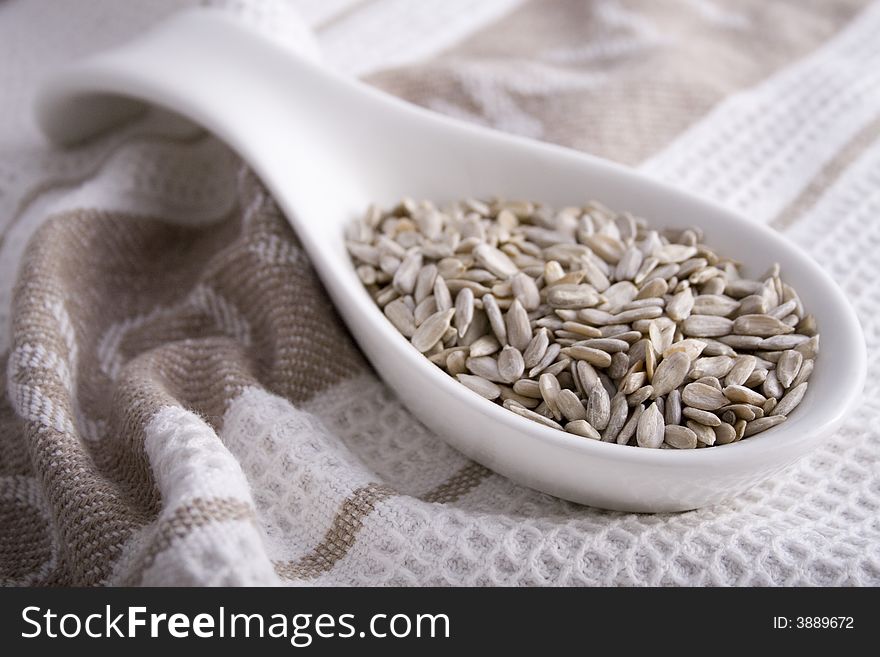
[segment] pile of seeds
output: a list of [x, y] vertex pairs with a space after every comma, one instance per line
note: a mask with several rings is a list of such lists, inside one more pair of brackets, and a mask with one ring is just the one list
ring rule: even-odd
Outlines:
[[631, 214], [614, 212], [597, 203], [557, 210], [528, 202], [466, 200], [441, 209], [429, 202], [404, 201], [387, 213], [373, 207], [347, 230], [347, 245], [360, 278], [389, 320], [420, 352], [471, 390], [532, 421], [587, 438], [643, 447], [684, 449], [729, 444], [782, 423], [804, 397], [820, 340], [813, 316], [806, 314], [796, 291], [781, 280], [778, 264], [755, 280], [741, 277], [738, 264], [704, 246], [700, 229], [658, 231]]

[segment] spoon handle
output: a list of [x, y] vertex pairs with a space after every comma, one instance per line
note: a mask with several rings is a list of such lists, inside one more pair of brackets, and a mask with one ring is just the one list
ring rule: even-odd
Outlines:
[[223, 139], [250, 164], [290, 216], [349, 209], [362, 206], [365, 164], [381, 150], [380, 134], [403, 133], [425, 120], [427, 113], [313, 63], [243, 25], [221, 11], [203, 8], [180, 12], [136, 40], [65, 67], [43, 85], [36, 99], [36, 117], [47, 137], [59, 144], [74, 144], [132, 117], [147, 104], [160, 105], [190, 118]]

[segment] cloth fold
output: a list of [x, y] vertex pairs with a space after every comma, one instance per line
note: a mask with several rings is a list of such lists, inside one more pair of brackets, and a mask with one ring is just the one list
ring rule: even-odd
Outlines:
[[877, 404], [880, 350], [875, 247], [880, 239], [880, 80], [879, 6], [860, 0], [809, 2], [706, 0], [662, 4], [641, 0], [495, 0], [216, 2], [281, 41], [300, 45], [307, 25], [328, 62], [415, 103], [473, 121], [582, 149], [635, 165], [784, 230], [832, 272], [852, 300], [863, 322], [869, 347], [869, 382], [864, 401], [839, 432], [801, 462], [726, 504], [683, 514], [635, 515], [584, 508], [520, 486], [465, 458], [415, 421], [374, 374], [342, 324], [292, 230], [263, 186], [236, 154], [197, 126], [159, 111], [71, 152], [52, 151], [41, 141], [27, 111], [36, 77], [71, 56], [124, 39], [187, 2], [153, 0], [131, 7], [99, 0], [84, 0], [73, 24], [62, 24], [47, 1], [8, 0], [0, 6], [0, 113], [0, 486], [0, 582], [11, 585], [876, 585], [880, 582], [880, 408]]

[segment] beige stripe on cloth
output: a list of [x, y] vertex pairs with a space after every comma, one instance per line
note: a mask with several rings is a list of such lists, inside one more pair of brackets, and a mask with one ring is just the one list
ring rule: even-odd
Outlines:
[[792, 225], [812, 208], [820, 199], [824, 191], [831, 187], [850, 166], [855, 162], [869, 149], [876, 146], [880, 140], [880, 115], [875, 120], [863, 127], [822, 169], [817, 176], [810, 181], [796, 198], [775, 217], [770, 223], [775, 229], [782, 230]]
[[[311, 579], [331, 570], [336, 563], [346, 555], [354, 543], [366, 517], [372, 513], [378, 503], [398, 495], [392, 488], [381, 484], [372, 483], [355, 491], [351, 496], [344, 501], [323, 541], [308, 554], [297, 561], [277, 563], [275, 567], [279, 575], [288, 579]], [[480, 484], [491, 472], [479, 464], [469, 463], [443, 483], [425, 494], [421, 499], [426, 502], [441, 504], [452, 503]]]

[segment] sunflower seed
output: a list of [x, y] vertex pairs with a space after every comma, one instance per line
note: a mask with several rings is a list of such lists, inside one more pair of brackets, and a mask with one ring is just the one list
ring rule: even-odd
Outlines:
[[797, 345], [794, 349], [801, 353], [805, 359], [815, 359], [818, 353], [819, 341], [820, 336], [817, 334], [810, 337], [807, 341]]
[[489, 355], [484, 357], [473, 358], [469, 357], [466, 361], [466, 368], [473, 374], [479, 376], [488, 380], [501, 383], [505, 382], [500, 373], [498, 367], [498, 361]]
[[624, 445], [628, 443], [635, 434], [636, 432], [639, 420], [644, 411], [644, 407], [642, 405], [638, 405], [633, 408], [632, 413], [618, 434], [616, 440], [617, 444]]
[[493, 400], [497, 398], [501, 395], [501, 389], [494, 383], [478, 376], [465, 374], [458, 374], [456, 377], [460, 382], [470, 389], [488, 400]]
[[545, 354], [550, 343], [549, 332], [544, 328], [540, 328], [534, 335], [523, 354], [524, 366], [530, 369], [536, 366], [541, 360]]
[[620, 307], [619, 312], [634, 310], [650, 307], [656, 307], [662, 309], [665, 304], [663, 298], [655, 297], [653, 298], [648, 298], [632, 301]]
[[797, 375], [790, 385], [794, 387], [808, 380], [813, 370], [815, 361], [811, 359], [805, 359], [803, 362]]
[[768, 337], [791, 333], [793, 332], [793, 328], [785, 324], [778, 319], [769, 315], [754, 314], [738, 316], [733, 322], [733, 333], [741, 335]]
[[609, 420], [605, 428], [602, 432], [602, 440], [605, 442], [614, 442], [627, 420], [629, 409], [626, 398], [623, 394], [618, 393], [611, 399], [610, 404]]
[[539, 386], [542, 397], [553, 415], [557, 420], [562, 418], [556, 400], [561, 388], [557, 378], [553, 374], [543, 373], [539, 379]]
[[762, 391], [765, 397], [773, 397], [778, 399], [782, 397], [784, 393], [784, 390], [779, 381], [775, 370], [770, 370], [762, 386]]
[[689, 375], [693, 379], [699, 379], [705, 377], [710, 377], [721, 378], [728, 374], [734, 366], [735, 362], [733, 358], [727, 356], [702, 357], [695, 361]]
[[681, 396], [679, 389], [673, 389], [666, 397], [664, 412], [665, 420], [667, 425], [675, 425], [680, 424], [682, 415]]
[[738, 385], [731, 385], [724, 388], [723, 393], [725, 397], [735, 404], [738, 403], [750, 404], [758, 406], [762, 404], [766, 401], [766, 397], [746, 387]]
[[384, 313], [389, 320], [401, 334], [408, 338], [412, 338], [416, 330], [415, 319], [413, 313], [402, 299], [397, 299], [385, 305]]
[[644, 285], [635, 297], [636, 300], [642, 300], [646, 301], [652, 299], [663, 296], [668, 290], [669, 286], [666, 280], [662, 278], [653, 278]]
[[560, 376], [569, 366], [571, 362], [572, 362], [570, 358], [563, 357], [563, 358], [549, 365], [544, 371], [544, 372], [552, 374], [555, 376]]
[[577, 374], [577, 378], [586, 397], [594, 387], [601, 385], [598, 374], [593, 366], [586, 361], [576, 361], [575, 369]]
[[445, 333], [450, 327], [450, 323], [454, 313], [454, 309], [450, 309], [443, 311], [439, 311], [428, 318], [415, 331], [411, 339], [412, 344], [421, 352], [426, 352], [439, 342]]
[[706, 342], [696, 339], [689, 338], [672, 344], [663, 354], [663, 358], [669, 358], [673, 353], [680, 352], [688, 356], [689, 361], [693, 361], [697, 359], [706, 347]]
[[467, 354], [463, 351], [459, 350], [455, 350], [447, 356], [446, 365], [447, 371], [452, 375], [463, 374], [467, 372], [466, 364]]
[[610, 417], [610, 399], [608, 394], [604, 387], [600, 386], [594, 386], [590, 391], [586, 408], [586, 419], [593, 427], [600, 431], [607, 427]]
[[792, 388], [781, 398], [773, 409], [771, 417], [780, 415], [787, 416], [799, 405], [808, 387], [808, 383], [804, 382]]
[[686, 427], [694, 433], [698, 442], [708, 446], [711, 446], [715, 444], [716, 436], [714, 431], [712, 428], [689, 419], [686, 423]]
[[693, 337], [717, 337], [730, 335], [734, 322], [729, 319], [722, 317], [710, 315], [691, 315], [682, 322], [682, 331], [685, 335]]
[[737, 357], [733, 366], [727, 374], [725, 380], [725, 385], [744, 385], [755, 369], [756, 359], [753, 355], [743, 355]]
[[637, 372], [632, 372], [628, 374], [622, 379], [618, 390], [623, 394], [628, 395], [634, 392], [638, 389], [643, 386], [647, 378], [645, 371], [641, 371]]
[[786, 420], [785, 415], [774, 415], [760, 418], [746, 424], [743, 434], [743, 438], [748, 437], [764, 431], [780, 424]]
[[659, 264], [659, 260], [652, 256], [647, 256], [643, 261], [638, 271], [632, 281], [637, 285], [638, 285], [645, 281], [657, 266]]
[[473, 293], [470, 289], [464, 288], [456, 295], [454, 319], [456, 327], [459, 337], [463, 337], [469, 326], [473, 318], [474, 312], [474, 297]]
[[416, 327], [420, 326], [429, 316], [437, 312], [436, 302], [433, 294], [431, 294], [418, 303], [413, 313]]
[[[795, 334], [779, 335], [767, 338], [763, 340], [759, 347], [766, 350], [785, 350], [794, 349], [802, 345], [806, 345], [812, 338], [803, 335]], [[804, 355], [803, 350], [798, 350]]]
[[715, 427], [714, 426], [715, 438], [715, 445], [724, 445], [732, 443], [736, 440], [736, 431], [732, 425], [728, 423], [722, 423]]
[[694, 303], [694, 297], [690, 288], [686, 288], [673, 296], [666, 306], [666, 311], [669, 317], [676, 321], [681, 321], [686, 319], [692, 311]]
[[629, 406], [635, 406], [641, 404], [650, 398], [653, 393], [653, 386], [649, 385], [645, 385], [637, 390], [627, 397], [627, 402]]
[[562, 430], [563, 428], [560, 424], [536, 412], [526, 408], [520, 404], [512, 400], [504, 400], [503, 407], [527, 419], [551, 428]]
[[615, 321], [615, 315], [595, 308], [585, 308], [578, 311], [577, 317], [584, 322], [590, 325], [594, 325], [598, 326], [619, 323]]
[[539, 290], [532, 277], [522, 272], [518, 272], [511, 280], [512, 289], [513, 293], [527, 311], [535, 311], [540, 305], [540, 295]]
[[418, 273], [414, 290], [414, 296], [417, 303], [421, 302], [429, 295], [433, 294], [434, 285], [438, 274], [438, 269], [435, 264], [432, 263], [424, 265]]
[[377, 273], [374, 267], [368, 264], [364, 264], [356, 268], [356, 272], [359, 278], [364, 285], [369, 286], [375, 284], [377, 280]]
[[513, 383], [520, 379], [523, 373], [525, 365], [521, 353], [513, 347], [509, 346], [505, 346], [499, 356], [497, 361], [500, 378], [507, 383]]
[[[507, 332], [505, 320], [494, 296], [490, 294], [482, 296], [483, 309], [486, 314], [493, 332], [500, 344], [507, 344]], [[436, 285], [435, 287], [435, 296], [436, 294]], [[438, 280], [441, 280], [438, 276]]]
[[769, 371], [765, 369], [760, 369], [756, 367], [743, 384], [744, 385], [751, 388], [757, 388], [763, 384]]
[[464, 279], [446, 279], [446, 284], [451, 294], [456, 295], [461, 290], [467, 288], [473, 292], [475, 296], [481, 297], [490, 292], [490, 289], [476, 282]]
[[731, 412], [739, 419], [753, 420], [756, 416], [754, 406], [747, 404], [730, 404], [719, 409], [719, 412]]
[[597, 430], [593, 427], [584, 419], [578, 419], [567, 423], [565, 426], [565, 431], [580, 436], [596, 440], [601, 440], [601, 436]]
[[636, 434], [637, 442], [640, 447], [653, 448], [659, 448], [664, 441], [665, 431], [665, 426], [663, 416], [654, 402], [642, 413], [637, 425], [637, 432]]
[[445, 311], [453, 307], [451, 294], [444, 278], [440, 276], [437, 276], [434, 283], [433, 292], [438, 311]]
[[594, 327], [586, 325], [576, 321], [566, 321], [561, 324], [561, 329], [578, 335], [582, 338], [598, 338], [602, 336], [602, 334], [600, 330]]
[[[629, 325], [610, 325], [613, 327], [618, 327], [622, 329], [604, 334], [600, 337], [610, 337], [627, 342], [627, 343], [632, 344], [641, 339], [642, 335], [640, 332], [632, 330], [628, 330]], [[611, 328], [606, 326], [605, 328]]]
[[675, 335], [676, 328], [674, 324], [668, 325], [662, 324], [658, 319], [649, 324], [648, 336], [654, 349], [657, 354], [661, 354], [672, 345]]
[[491, 355], [499, 351], [501, 347], [496, 338], [492, 335], [484, 335], [473, 342], [470, 346], [469, 355], [474, 358]]
[[797, 375], [803, 362], [803, 355], [799, 352], [793, 350], [789, 350], [782, 353], [777, 363], [776, 376], [783, 388], [789, 388]]
[[579, 309], [594, 306], [599, 302], [599, 296], [595, 289], [590, 285], [585, 284], [577, 285], [567, 285], [554, 285], [547, 294], [547, 302], [552, 308], [567, 309]]
[[661, 264], [674, 263], [681, 263], [697, 254], [697, 248], [690, 246], [675, 244], [668, 244], [656, 250], [652, 254]]
[[685, 278], [698, 271], [702, 270], [708, 266], [708, 261], [704, 258], [695, 257], [682, 262], [678, 271], [677, 274], [680, 278]]
[[431, 362], [440, 366], [444, 366], [447, 363], [449, 356], [455, 353], [460, 352], [464, 353], [464, 349], [459, 346], [455, 346], [444, 349], [438, 345], [431, 349], [431, 351], [426, 354]]
[[750, 295], [754, 295], [761, 291], [763, 285], [758, 281], [742, 279], [728, 281], [724, 290], [725, 294], [734, 298], [742, 298]]
[[532, 337], [532, 331], [527, 313], [517, 298], [515, 299], [508, 310], [505, 317], [507, 340], [511, 346], [512, 346], [523, 352], [527, 347]]
[[661, 308], [654, 306], [650, 306], [642, 308], [638, 308], [617, 313], [613, 318], [615, 323], [628, 323], [646, 319], [653, 319], [661, 316], [664, 312]]
[[622, 256], [625, 249], [624, 245], [620, 240], [608, 235], [596, 234], [595, 235], [585, 236], [584, 243], [601, 259], [610, 264], [616, 264]]
[[622, 352], [612, 354], [612, 362], [608, 369], [609, 376], [613, 379], [618, 379], [624, 376], [628, 370], [630, 361], [628, 355]]
[[377, 292], [374, 298], [377, 304], [381, 307], [383, 307], [400, 296], [399, 292], [392, 286], [388, 284], [388, 286]]
[[471, 321], [464, 335], [459, 338], [456, 332], [457, 344], [463, 346], [469, 346], [480, 337], [486, 335], [489, 331], [489, 323], [485, 313], [482, 309], [475, 310]]
[[410, 253], [399, 263], [395, 263], [392, 269], [386, 273], [393, 273], [392, 285], [402, 294], [412, 294], [415, 287], [417, 277], [422, 266], [423, 255], [418, 250]]
[[[652, 271], [651, 276], [653, 278], [660, 278], [669, 281], [673, 278], [679, 269], [678, 264], [670, 263], [658, 267]], [[670, 287], [675, 287], [674, 285], [670, 285]]]
[[731, 347], [734, 349], [755, 349], [760, 347], [764, 339], [757, 336], [729, 335], [718, 338], [718, 341]]
[[564, 417], [570, 421], [583, 420], [586, 418], [586, 412], [583, 405], [575, 393], [568, 389], [562, 389], [559, 393], [556, 399], [557, 406]]
[[513, 389], [517, 394], [537, 399], [542, 399], [539, 385], [537, 381], [526, 379], [521, 379], [513, 384]]
[[615, 278], [618, 280], [632, 280], [638, 272], [643, 260], [643, 253], [638, 249], [634, 247], [629, 247], [623, 254], [617, 264], [615, 271]]
[[721, 391], [723, 388], [718, 378], [711, 376], [705, 376], [696, 380], [695, 382], [713, 387], [717, 390]]
[[569, 356], [577, 360], [584, 360], [597, 367], [606, 368], [611, 364], [611, 358], [610, 354], [602, 350], [584, 346], [577, 345], [567, 348], [564, 352]]
[[677, 449], [692, 449], [697, 447], [697, 437], [694, 431], [686, 427], [677, 425], [672, 425], [666, 424], [664, 432], [664, 439], [666, 443]]
[[594, 349], [598, 349], [612, 354], [629, 350], [630, 346], [628, 342], [614, 338], [593, 338], [579, 341], [576, 346], [588, 347]]
[[796, 326], [796, 332], [805, 335], [812, 336], [816, 334], [817, 328], [816, 321], [813, 315], [805, 315]]
[[797, 305], [796, 301], [793, 299], [777, 306], [767, 313], [768, 314], [778, 319], [782, 320], [794, 311]]
[[682, 414], [689, 419], [711, 427], [715, 427], [721, 424], [721, 420], [714, 413], [690, 407], [683, 408]]
[[485, 243], [479, 243], [473, 250], [473, 255], [477, 263], [482, 267], [490, 271], [501, 279], [506, 280], [518, 272], [518, 268], [504, 252]]
[[733, 299], [720, 295], [703, 294], [696, 297], [694, 301], [692, 313], [696, 315], [708, 315], [725, 317], [731, 314], [739, 307], [740, 303]]
[[536, 366], [529, 371], [529, 377], [534, 377], [549, 367], [555, 361], [561, 350], [560, 344], [554, 343], [549, 345], [544, 355]]
[[717, 389], [709, 385], [695, 382], [685, 386], [682, 392], [682, 400], [685, 405], [704, 410], [716, 410], [728, 404], [727, 398]]

